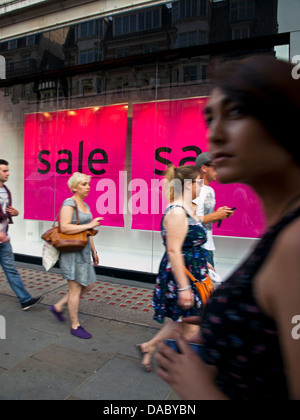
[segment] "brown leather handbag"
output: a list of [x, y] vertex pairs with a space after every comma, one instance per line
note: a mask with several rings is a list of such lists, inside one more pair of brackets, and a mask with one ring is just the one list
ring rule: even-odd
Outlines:
[[[63, 252], [74, 252], [79, 251], [85, 248], [88, 243], [88, 236], [94, 236], [99, 232], [94, 229], [89, 229], [79, 233], [73, 234], [65, 234], [60, 231], [60, 227], [55, 225], [57, 219], [59, 214], [58, 214], [53, 223], [53, 226], [42, 235], [41, 238], [55, 247], [58, 251]], [[80, 224], [77, 204], [75, 201], [75, 205], [77, 220], [77, 225]]]
[[204, 280], [197, 280], [189, 271], [185, 266], [184, 270], [187, 276], [194, 282], [197, 289], [200, 295], [203, 306], [205, 305], [210, 297], [214, 290], [214, 285], [212, 281], [208, 275], [207, 274]]

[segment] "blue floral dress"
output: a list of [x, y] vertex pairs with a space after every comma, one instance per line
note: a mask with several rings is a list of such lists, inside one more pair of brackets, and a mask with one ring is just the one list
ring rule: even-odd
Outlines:
[[[177, 284], [173, 275], [167, 252], [166, 251], [161, 261], [158, 275], [154, 292], [153, 305], [155, 311], [153, 319], [163, 324], [165, 316], [175, 321], [180, 321], [182, 317], [186, 317], [194, 315], [199, 315], [202, 304], [200, 296], [193, 282], [189, 280], [191, 284], [195, 299], [194, 307], [184, 311], [177, 303], [178, 299]], [[182, 251], [187, 269], [199, 280], [203, 280], [207, 271], [207, 255], [206, 250], [201, 246], [207, 241], [206, 233], [206, 229], [200, 221], [198, 222], [185, 211], [187, 216], [189, 228], [185, 240], [183, 244]], [[182, 207], [177, 205], [171, 205], [165, 212], [161, 222], [161, 234], [166, 248], [166, 231], [163, 226], [164, 218], [168, 211], [176, 207]]]

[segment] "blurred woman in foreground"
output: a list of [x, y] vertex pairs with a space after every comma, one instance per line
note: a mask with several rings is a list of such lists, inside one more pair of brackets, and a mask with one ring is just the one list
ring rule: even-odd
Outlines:
[[182, 337], [178, 337], [178, 343], [182, 354], [178, 354], [162, 344], [157, 359], [160, 366], [159, 374], [183, 399], [300, 399], [300, 340], [295, 340], [295, 316], [299, 314], [300, 290], [300, 156], [299, 145], [300, 81], [292, 78], [292, 66], [273, 57], [256, 56], [234, 63], [226, 64], [217, 69], [215, 85], [205, 111], [211, 151], [220, 182], [226, 184], [239, 182], [251, 186], [261, 198], [267, 221], [267, 231], [256, 248], [245, 262], [215, 292], [205, 308], [201, 324], [202, 339], [210, 366], [206, 365], [189, 347]]

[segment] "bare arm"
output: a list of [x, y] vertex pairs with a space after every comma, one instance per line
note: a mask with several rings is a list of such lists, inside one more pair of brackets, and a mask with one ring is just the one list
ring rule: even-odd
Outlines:
[[102, 218], [99, 217], [92, 220], [90, 223], [81, 225], [73, 224], [72, 225], [72, 221], [74, 210], [74, 208], [70, 206], [63, 206], [60, 212], [60, 217], [59, 219], [61, 232], [67, 234], [74, 234], [82, 232], [86, 230], [100, 226], [100, 225]]
[[176, 340], [182, 354], [176, 352], [165, 344], [161, 344], [156, 357], [159, 365], [158, 375], [170, 385], [175, 391], [180, 396], [185, 400], [228, 400], [228, 398], [218, 387], [215, 383], [217, 369], [204, 363], [198, 355], [192, 350], [184, 339], [179, 336]]
[[278, 330], [280, 344], [288, 383], [290, 398], [300, 400], [300, 366], [299, 362], [300, 352], [300, 339], [292, 335], [295, 326], [292, 322], [294, 317], [300, 315], [300, 262], [299, 258], [300, 240], [300, 221], [298, 220], [288, 227], [279, 238], [265, 267], [257, 277], [255, 281], [256, 295], [261, 306], [265, 313], [275, 320]]
[[0, 243], [4, 243], [9, 241], [9, 239], [7, 235], [5, 234], [7, 233], [1, 232], [0, 233]]
[[19, 215], [19, 211], [11, 206], [8, 206], [7, 208], [7, 212], [13, 217], [15, 217]]
[[231, 217], [234, 213], [231, 209], [225, 206], [219, 208], [214, 212], [213, 213], [202, 216], [204, 225], [205, 224], [210, 223], [216, 223], [227, 218]]
[[[299, 255], [300, 243], [300, 221], [297, 221], [287, 228], [274, 247], [265, 266], [255, 279], [255, 295], [261, 307], [265, 313], [275, 320], [277, 326], [289, 390], [290, 399], [300, 400], [300, 366], [299, 362], [300, 350], [300, 336], [292, 334], [295, 327], [292, 321], [295, 316], [300, 315], [300, 283], [299, 279], [300, 267]], [[178, 354], [164, 344], [160, 348], [157, 357], [158, 362], [161, 367], [158, 371], [159, 376], [167, 382], [182, 398], [198, 400], [203, 399], [223, 399], [227, 398], [215, 384], [215, 376], [212, 370], [202, 362], [200, 358], [196, 356], [180, 336], [177, 340], [182, 354]], [[299, 327], [295, 330], [300, 332]]]
[[[172, 270], [179, 289], [184, 289], [190, 285], [190, 283], [184, 271], [185, 263], [182, 253], [182, 247], [188, 230], [187, 219], [185, 212], [183, 209], [176, 208], [170, 212], [165, 216], [164, 225], [167, 232], [167, 251]], [[178, 292], [178, 302], [179, 306], [185, 306], [186, 309], [193, 305], [193, 298], [191, 289]]]
[[93, 264], [94, 266], [98, 266], [99, 264], [99, 257], [96, 251], [96, 249], [94, 243], [93, 237], [90, 237], [90, 241], [92, 254]]

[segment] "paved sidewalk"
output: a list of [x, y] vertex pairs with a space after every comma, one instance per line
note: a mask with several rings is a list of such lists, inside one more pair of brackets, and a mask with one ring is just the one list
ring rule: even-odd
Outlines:
[[7, 283], [4, 274], [0, 270], [0, 315], [6, 319], [6, 339], [0, 340], [0, 400], [72, 400], [76, 399], [89, 400], [174, 400], [179, 399], [163, 381], [154, 372], [146, 373], [141, 369], [139, 356], [134, 345], [149, 339], [157, 332], [159, 325], [152, 320], [153, 311], [151, 306], [153, 285], [122, 280], [97, 277], [98, 281], [92, 291], [81, 300], [80, 311], [80, 320], [83, 326], [94, 335], [91, 340], [81, 340], [71, 335], [69, 320], [64, 324], [58, 323], [49, 311], [49, 306], [57, 301], [68, 290], [57, 269], [47, 273], [42, 268], [19, 263], [18, 266], [26, 287], [33, 296], [44, 295], [44, 300], [29, 311], [23, 312]]

